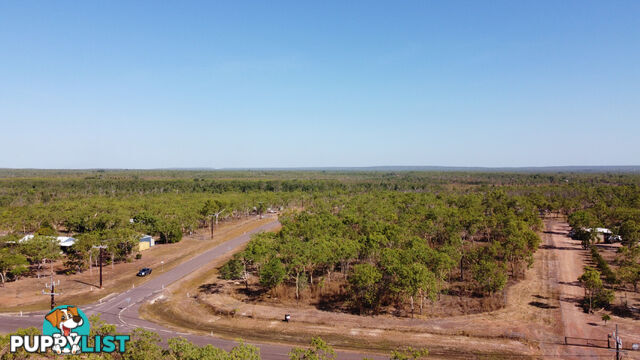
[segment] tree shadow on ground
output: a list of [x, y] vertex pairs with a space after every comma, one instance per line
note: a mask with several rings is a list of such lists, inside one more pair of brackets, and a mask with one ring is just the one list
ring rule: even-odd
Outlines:
[[259, 288], [255, 288], [250, 286], [249, 288], [244, 287], [237, 289], [237, 292], [247, 297], [247, 300], [252, 301], [256, 301], [260, 299], [268, 290], [267, 289]]
[[630, 307], [623, 305], [615, 305], [617, 306], [612, 306], [611, 310], [613, 314], [620, 317], [633, 319], [636, 320], [640, 320], [640, 313], [638, 312], [633, 311]]
[[545, 233], [543, 234], [548, 234], [563, 235], [561, 236], [567, 235], [567, 232], [555, 231], [548, 230], [543, 232]]
[[199, 291], [206, 294], [215, 294], [219, 293], [222, 287], [223, 286], [217, 283], [207, 283], [209, 284], [204, 284], [199, 286]]
[[537, 301], [533, 301], [528, 303], [529, 305], [544, 309], [554, 309], [558, 308], [558, 306], [554, 306], [541, 302]]
[[582, 306], [583, 300], [583, 298], [581, 297], [563, 296], [565, 297], [560, 297], [559, 301], [565, 302], [572, 303], [576, 304], [578, 306]]
[[556, 246], [544, 244], [544, 245], [539, 246], [540, 249], [563, 250], [572, 251], [580, 250], [579, 249], [574, 247]]
[[601, 244], [596, 244], [595, 246], [600, 249], [604, 249], [617, 251], [619, 248], [619, 247], [612, 245], [605, 244], [599, 243]]
[[322, 295], [315, 304], [316, 308], [323, 311], [338, 312], [348, 313], [355, 314], [359, 313], [358, 309], [346, 306], [347, 299], [345, 295], [338, 294]]
[[98, 285], [91, 283], [80, 280], [74, 279], [72, 281], [83, 284], [88, 286], [92, 286], [98, 288]]

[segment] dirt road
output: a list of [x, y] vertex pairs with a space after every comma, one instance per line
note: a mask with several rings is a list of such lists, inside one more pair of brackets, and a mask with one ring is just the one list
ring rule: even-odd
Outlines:
[[[554, 287], [559, 297], [560, 311], [561, 316], [560, 323], [564, 335], [568, 340], [568, 346], [553, 346], [548, 349], [554, 351], [556, 355], [569, 359], [599, 358], [608, 359], [615, 358], [615, 353], [610, 349], [585, 346], [578, 346], [585, 344], [588, 338], [591, 344], [607, 347], [607, 334], [612, 332], [615, 327], [615, 321], [611, 321], [604, 325], [598, 314], [588, 314], [584, 312], [579, 303], [584, 296], [584, 290], [577, 279], [581, 276], [585, 265], [590, 264], [590, 254], [582, 248], [580, 242], [572, 239], [567, 236], [569, 229], [568, 224], [554, 220], [546, 220], [545, 240], [542, 251], [550, 251], [554, 254], [549, 260], [548, 266], [550, 286]], [[621, 331], [623, 338], [627, 342], [637, 340], [635, 335]], [[625, 354], [625, 358], [640, 358], [640, 354], [630, 352]]]

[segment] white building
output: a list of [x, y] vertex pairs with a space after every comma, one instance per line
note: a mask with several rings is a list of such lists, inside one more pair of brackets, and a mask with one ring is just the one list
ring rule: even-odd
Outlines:
[[[51, 238], [55, 238], [58, 242], [61, 247], [66, 248], [70, 247], [70, 246], [74, 245], [77, 240], [76, 239], [72, 237], [59, 236], [57, 237], [49, 237]], [[29, 234], [17, 241], [20, 243], [30, 240], [34, 238], [34, 234]]]

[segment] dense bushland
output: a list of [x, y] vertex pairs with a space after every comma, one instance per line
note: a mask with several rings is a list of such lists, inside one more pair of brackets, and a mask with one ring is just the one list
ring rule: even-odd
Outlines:
[[298, 299], [302, 287], [322, 287], [335, 280], [348, 283], [348, 301], [360, 312], [376, 312], [383, 306], [394, 304], [400, 306], [408, 302], [413, 314], [417, 303], [422, 311], [425, 299], [434, 300], [449, 281], [469, 279], [475, 284], [474, 291], [479, 294], [490, 294], [502, 290], [509, 277], [518, 278], [532, 262], [532, 256], [539, 244], [539, 238], [535, 231], [541, 228], [538, 208], [524, 197], [506, 195], [501, 189], [482, 194], [441, 194], [380, 191], [354, 195], [343, 195], [318, 199], [302, 211], [290, 212], [281, 217], [282, 229], [278, 234], [267, 233], [255, 236], [244, 251], [238, 254], [221, 269], [223, 277], [247, 280], [247, 272], [255, 272], [266, 290], [282, 284], [290, 288]]
[[[69, 272], [83, 271], [97, 255], [94, 245], [103, 244], [109, 246], [107, 261], [129, 261], [135, 252], [135, 241], [141, 233], [154, 235], [160, 242], [177, 242], [184, 235], [218, 221], [263, 213], [269, 208], [293, 209], [281, 217], [284, 227], [282, 233], [257, 235], [245, 251], [222, 268], [224, 277], [246, 279], [249, 273], [255, 275], [264, 289], [287, 288], [295, 299], [303, 289], [347, 289], [347, 301], [357, 311], [374, 312], [385, 306], [407, 306], [413, 309], [442, 293], [472, 292], [477, 296], [488, 295], [501, 290], [509, 280], [519, 278], [530, 263], [538, 241], [535, 231], [540, 227], [539, 217], [551, 212], [567, 215], [573, 229], [606, 227], [622, 237], [625, 246], [608, 271], [602, 263], [600, 275], [615, 282], [615, 286], [637, 289], [640, 278], [640, 258], [637, 244], [640, 239], [640, 174], [430, 172], [402, 171], [132, 171], [0, 170], [0, 280], [7, 281], [26, 276], [61, 256], [46, 236], [61, 235], [75, 236], [79, 241], [62, 257]], [[37, 235], [30, 244], [18, 244], [17, 240], [29, 232]], [[584, 240], [586, 249], [598, 238], [587, 233]]]
[[[182, 185], [187, 180], [105, 179], [79, 179], [73, 176], [60, 178], [0, 179], [0, 196], [7, 205], [0, 206], [0, 237], [0, 284], [27, 275], [37, 275], [44, 264], [62, 259], [68, 274], [88, 269], [90, 263], [98, 258], [97, 245], [107, 245], [105, 260], [109, 262], [130, 261], [138, 250], [137, 244], [141, 234], [154, 235], [159, 243], [172, 243], [181, 241], [182, 235], [223, 220], [263, 214], [269, 207], [279, 208], [291, 205], [293, 200], [304, 201], [306, 195], [299, 192], [295, 186], [288, 187], [291, 191], [249, 191], [262, 188], [271, 189], [271, 185], [260, 181], [237, 181], [228, 187], [241, 191], [218, 193], [226, 189], [225, 185], [216, 186], [209, 192], [207, 186], [194, 189]], [[74, 236], [78, 241], [62, 255], [53, 236]], [[19, 242], [26, 233], [38, 235], [31, 240]], [[189, 180], [195, 184], [201, 181]]]

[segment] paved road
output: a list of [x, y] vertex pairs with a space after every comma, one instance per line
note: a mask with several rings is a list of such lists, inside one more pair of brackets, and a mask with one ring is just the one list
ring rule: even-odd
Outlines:
[[[184, 337], [199, 345], [211, 344], [229, 351], [237, 342], [213, 336], [196, 335], [173, 330], [156, 323], [141, 319], [138, 312], [139, 307], [146, 301], [156, 296], [168, 285], [182, 278], [214, 260], [237, 249], [249, 241], [252, 234], [275, 229], [280, 223], [275, 220], [230, 240], [195, 257], [157, 276], [137, 287], [110, 297], [101, 302], [82, 307], [83, 311], [89, 316], [93, 314], [100, 314], [102, 319], [108, 323], [115, 324], [120, 332], [126, 333], [138, 327], [144, 328], [155, 331], [164, 339], [180, 336]], [[5, 314], [0, 314], [0, 332], [11, 332], [17, 329], [32, 326], [41, 328], [45, 312], [35, 312], [20, 316]], [[262, 358], [266, 360], [287, 359], [291, 346], [275, 344], [254, 343], [250, 342], [260, 348]], [[338, 358], [348, 360], [362, 359], [365, 355], [352, 352], [338, 352]]]

